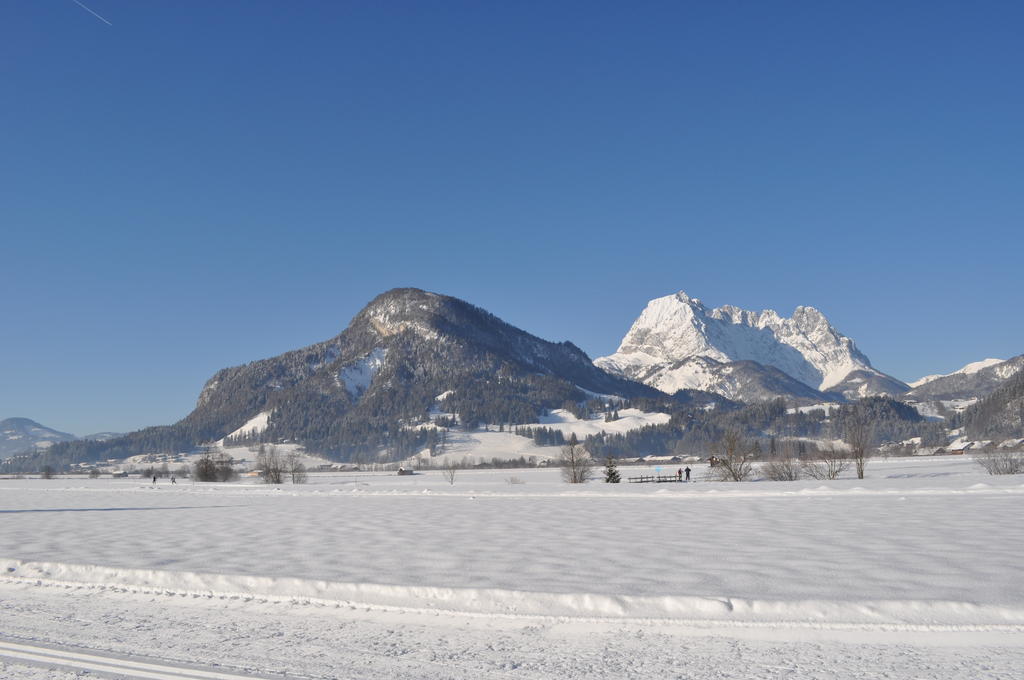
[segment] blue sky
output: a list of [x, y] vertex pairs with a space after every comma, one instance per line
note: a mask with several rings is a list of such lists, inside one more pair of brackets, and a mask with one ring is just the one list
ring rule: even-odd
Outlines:
[[86, 0], [108, 25], [69, 0], [42, 0], [8, 7], [0, 31], [0, 217], [4, 311], [0, 325], [0, 418], [21, 415], [78, 434], [170, 423], [189, 412], [204, 381], [217, 370], [335, 336], [372, 296], [395, 286], [415, 286], [464, 298], [547, 340], [571, 339], [593, 356], [611, 353], [647, 300], [682, 289], [706, 302], [791, 313], [800, 304], [817, 306], [882, 369], [905, 380], [1023, 351], [1024, 87], [1024, 10], [1020, 3], [623, 2], [213, 2]]

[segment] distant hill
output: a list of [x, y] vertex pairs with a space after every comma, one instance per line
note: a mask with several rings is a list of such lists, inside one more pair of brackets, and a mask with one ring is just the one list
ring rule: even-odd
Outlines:
[[15, 417], [0, 421], [0, 458], [26, 453], [38, 448], [47, 448], [56, 443], [70, 441], [76, 439], [74, 435], [49, 428], [29, 418]]
[[1002, 386], [1012, 377], [1024, 370], [1024, 353], [1005, 361], [991, 360], [976, 362], [948, 375], [929, 376], [915, 383], [915, 387], [906, 394], [904, 398], [922, 402], [943, 400], [970, 399], [986, 397]]
[[72, 461], [85, 461], [150, 452], [188, 449], [238, 432], [237, 438], [253, 441], [295, 441], [311, 450], [345, 460], [358, 453], [387, 449], [394, 457], [403, 457], [430, 445], [435, 429], [414, 427], [438, 411], [456, 414], [461, 425], [534, 423], [547, 410], [577, 405], [591, 398], [638, 399], [661, 403], [715, 404], [728, 402], [719, 396], [697, 391], [684, 391], [672, 397], [646, 385], [605, 372], [571, 342], [551, 343], [510, 325], [482, 309], [452, 297], [409, 288], [392, 290], [370, 301], [342, 333], [332, 339], [274, 357], [219, 371], [203, 387], [194, 411], [175, 425], [151, 428], [102, 442], [71, 442], [53, 450]]
[[967, 409], [961, 414], [960, 419], [968, 438], [977, 440], [986, 439], [1001, 439], [1020, 438], [1024, 433], [1024, 371], [1018, 371], [989, 395]]

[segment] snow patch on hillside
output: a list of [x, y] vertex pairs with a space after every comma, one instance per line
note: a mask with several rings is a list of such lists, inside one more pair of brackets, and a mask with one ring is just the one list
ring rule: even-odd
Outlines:
[[[239, 437], [243, 438], [257, 435], [265, 431], [269, 424], [269, 419], [271, 415], [272, 411], [265, 411], [256, 415], [240, 427], [226, 436], [225, 439], [230, 438]], [[223, 439], [217, 443], [223, 443]]]
[[817, 411], [823, 411], [827, 417], [833, 410], [840, 408], [840, 405], [836, 403], [830, 402], [828, 403], [822, 403], [805, 406], [793, 407], [787, 408], [787, 413], [792, 414], [800, 413], [805, 414]]
[[[438, 466], [450, 462], [467, 465], [491, 462], [496, 459], [500, 461], [513, 461], [522, 458], [529, 462], [539, 463], [557, 458], [561, 451], [559, 446], [538, 446], [532, 439], [507, 431], [495, 431], [493, 425], [484, 430], [466, 431], [455, 429], [447, 430], [445, 444], [442, 451], [432, 456], [427, 449], [405, 460], [410, 464], [427, 464]], [[588, 419], [580, 419], [568, 411], [557, 409], [539, 418], [539, 422], [513, 426], [523, 428], [545, 428], [561, 431], [567, 440], [572, 433], [582, 442], [587, 436], [601, 433], [620, 434], [651, 425], [666, 424], [670, 418], [669, 414], [641, 411], [637, 409], [624, 409], [619, 412], [619, 419], [606, 423], [602, 414]], [[437, 428], [432, 422], [417, 426], [423, 428]], [[438, 412], [431, 415], [446, 416], [455, 416]]]
[[354, 399], [358, 399], [369, 387], [374, 377], [383, 365], [387, 353], [386, 349], [376, 348], [365, 357], [341, 369], [338, 375], [339, 380]]
[[619, 434], [651, 425], [661, 425], [669, 423], [670, 417], [667, 413], [646, 412], [633, 408], [619, 410], [619, 419], [607, 423], [602, 415], [583, 420], [568, 411], [561, 409], [551, 410], [548, 415], [540, 417], [538, 424], [524, 426], [533, 427], [541, 426], [562, 431], [567, 438], [573, 432], [581, 441], [587, 436], [603, 432]]
[[935, 420], [940, 420], [945, 418], [943, 411], [955, 413], [960, 413], [970, 406], [978, 402], [978, 398], [970, 398], [968, 399], [940, 400], [918, 402], [914, 401], [905, 402], [912, 406], [924, 417]]

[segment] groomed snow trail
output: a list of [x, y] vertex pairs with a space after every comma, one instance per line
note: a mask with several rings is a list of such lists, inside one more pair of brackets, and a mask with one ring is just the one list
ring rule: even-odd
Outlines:
[[[99, 590], [4, 581], [0, 583], [0, 617], [7, 635], [16, 634], [18, 643], [34, 647], [71, 645], [88, 657], [131, 657], [172, 670], [194, 663], [209, 666], [215, 663], [230, 677], [265, 677], [288, 673], [286, 677], [365, 680], [441, 678], [455, 680], [665, 678], [717, 680], [925, 678], [949, 680], [1017, 680], [1024, 656], [1020, 632], [827, 630], [794, 629], [783, 626], [752, 628], [701, 627], [672, 622], [486, 617], [254, 599], [208, 598], [112, 589]], [[33, 668], [0, 653], [0, 678], [14, 680], [61, 675], [33, 675]]]
[[27, 663], [47, 669], [62, 668], [72, 672], [83, 671], [118, 677], [126, 677], [150, 680], [241, 680], [271, 676], [254, 674], [250, 672], [240, 673], [201, 669], [150, 661], [145, 661], [101, 653], [95, 650], [83, 651], [0, 639], [0, 656], [18, 663]]

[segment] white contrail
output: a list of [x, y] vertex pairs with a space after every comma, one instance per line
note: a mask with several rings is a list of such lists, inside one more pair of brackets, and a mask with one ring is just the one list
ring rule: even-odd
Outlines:
[[71, 0], [81, 7], [108, 25], [112, 26], [113, 24], [102, 16], [97, 13], [78, 0]]

